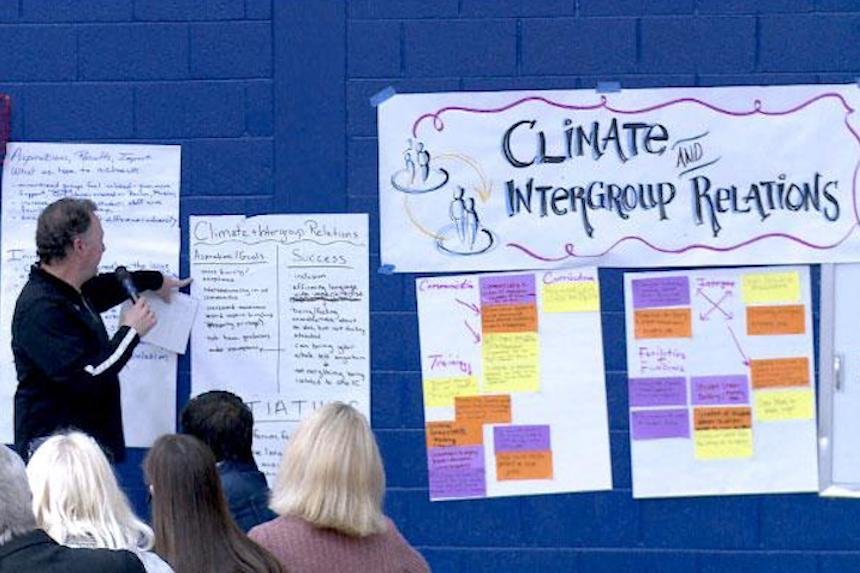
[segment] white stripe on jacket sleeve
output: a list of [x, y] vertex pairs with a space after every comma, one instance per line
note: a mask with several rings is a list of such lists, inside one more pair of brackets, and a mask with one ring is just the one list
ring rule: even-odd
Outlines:
[[133, 328], [128, 328], [130, 329], [115, 350], [107, 359], [97, 366], [88, 365], [83, 369], [92, 376], [98, 376], [116, 364], [126, 352], [130, 344], [133, 342], [136, 332]]

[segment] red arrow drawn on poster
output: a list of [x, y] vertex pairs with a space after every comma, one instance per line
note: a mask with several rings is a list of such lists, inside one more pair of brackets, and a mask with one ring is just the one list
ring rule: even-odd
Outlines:
[[474, 343], [476, 344], [480, 343], [481, 339], [481, 335], [472, 328], [468, 322], [468, 321], [464, 320], [464, 323], [472, 335], [473, 337]]
[[748, 356], [744, 353], [738, 340], [730, 325], [726, 325], [731, 335], [738, 350], [742, 356], [744, 360], [743, 359], [743, 363], [746, 367], [750, 365], [750, 361]]
[[463, 301], [455, 297], [455, 301], [465, 307], [473, 311], [476, 316], [480, 316], [480, 309], [477, 305]]

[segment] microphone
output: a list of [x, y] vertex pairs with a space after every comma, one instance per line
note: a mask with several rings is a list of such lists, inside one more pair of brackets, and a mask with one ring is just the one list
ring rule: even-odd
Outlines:
[[136, 303], [139, 297], [139, 293], [127, 269], [123, 266], [116, 266], [115, 273], [116, 277], [123, 289], [131, 300]]

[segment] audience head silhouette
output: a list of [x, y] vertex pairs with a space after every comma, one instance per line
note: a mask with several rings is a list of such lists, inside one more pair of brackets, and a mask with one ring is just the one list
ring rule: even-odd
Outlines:
[[239, 528], [229, 514], [211, 450], [200, 440], [190, 435], [172, 434], [160, 437], [149, 451], [144, 462], [144, 472], [152, 494], [152, 519], [157, 553], [166, 559], [177, 572], [194, 571], [278, 572], [282, 569], [273, 556], [250, 540]]
[[181, 420], [182, 431], [199, 439], [210, 447], [218, 462], [225, 460], [252, 463], [253, 416], [249, 407], [236, 395], [230, 392], [217, 390], [203, 393], [190, 400], [182, 411]]
[[40, 527], [59, 543], [72, 546], [102, 547], [112, 549], [131, 549], [150, 550], [153, 545], [153, 531], [135, 516], [125, 495], [120, 488], [107, 458], [94, 439], [79, 432], [51, 436], [33, 454], [27, 466], [27, 473], [33, 494], [33, 512]]
[[115, 573], [146, 573], [142, 560], [129, 551], [121, 550], [74, 548], [61, 545], [39, 528], [32, 507], [34, 500], [29, 487], [27, 471], [20, 457], [5, 446], [0, 445], [0, 571], [37, 571], [41, 573], [90, 573], [108, 571]]
[[294, 515], [322, 528], [329, 528], [351, 536], [361, 537], [386, 531], [387, 521], [382, 511], [382, 504], [385, 481], [381, 457], [373, 434], [364, 416], [351, 406], [338, 402], [325, 405], [304, 420], [287, 445], [272, 494], [271, 508], [280, 515]]
[[25, 534], [38, 528], [31, 508], [31, 495], [23, 462], [20, 457], [7, 447], [0, 445], [0, 547], [14, 537]]

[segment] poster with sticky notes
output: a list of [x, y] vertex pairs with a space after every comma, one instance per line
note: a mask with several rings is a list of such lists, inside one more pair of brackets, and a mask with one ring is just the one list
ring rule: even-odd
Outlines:
[[[433, 501], [607, 490], [612, 488], [598, 277], [594, 267], [563, 270], [429, 277], [416, 279], [425, 423], [429, 497]], [[642, 389], [644, 403], [665, 400], [667, 395], [684, 405], [683, 382], [668, 380], [658, 389]]]
[[802, 492], [818, 491], [818, 480], [814, 361], [809, 268], [800, 266], [686, 270], [624, 274], [624, 289], [628, 374], [628, 395], [633, 496], [639, 498]]

